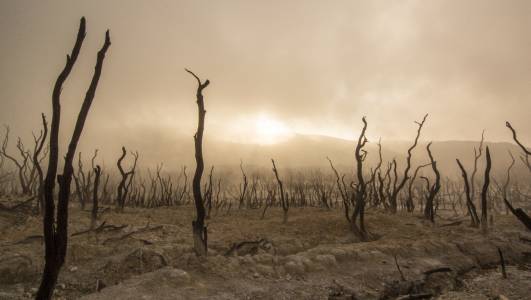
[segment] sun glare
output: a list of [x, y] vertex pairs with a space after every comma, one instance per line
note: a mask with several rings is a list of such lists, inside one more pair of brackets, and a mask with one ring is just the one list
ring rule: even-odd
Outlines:
[[267, 113], [260, 113], [257, 114], [241, 116], [232, 120], [233, 121], [225, 125], [228, 131], [224, 132], [225, 137], [232, 141], [236, 142], [256, 144], [273, 144], [284, 141], [292, 136], [294, 132], [289, 126]]
[[283, 123], [265, 114], [262, 114], [255, 118], [254, 124], [256, 135], [257, 142], [263, 144], [273, 144], [283, 140], [289, 137], [292, 133], [290, 129]]

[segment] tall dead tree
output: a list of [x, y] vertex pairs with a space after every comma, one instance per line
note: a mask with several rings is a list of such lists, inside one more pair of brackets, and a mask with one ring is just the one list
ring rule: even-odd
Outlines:
[[411, 167], [412, 152], [417, 145], [420, 135], [422, 128], [429, 114], [426, 114], [421, 122], [415, 122], [418, 126], [417, 134], [414, 141], [413, 145], [407, 150], [408, 154], [406, 162], [406, 168], [404, 169], [404, 173], [402, 179], [398, 185], [396, 185], [397, 178], [396, 173], [396, 161], [394, 161], [395, 184], [393, 184], [393, 189], [389, 199], [390, 203], [390, 209], [392, 213], [396, 213], [398, 207], [397, 202], [398, 196], [400, 192], [405, 185], [409, 177], [409, 171]]
[[440, 175], [436, 162], [433, 157], [432, 153], [430, 149], [432, 143], [430, 142], [427, 146], [427, 150], [430, 160], [433, 171], [435, 175], [435, 181], [431, 188], [428, 184], [429, 189], [428, 191], [424, 213], [425, 218], [429, 220], [433, 223], [435, 215], [434, 206], [434, 200], [441, 187], [440, 182]]
[[479, 227], [480, 221], [479, 217], [478, 217], [476, 208], [471, 195], [471, 191], [468, 179], [468, 176], [466, 171], [459, 159], [455, 159], [462, 173], [462, 175], [464, 183], [466, 199], [467, 206], [468, 212], [471, 217], [471, 225], [474, 227]]
[[279, 177], [278, 171], [276, 167], [275, 162], [272, 158], [271, 160], [273, 165], [273, 171], [277, 181], [279, 189], [280, 194], [281, 204], [283, 211], [283, 224], [287, 223], [288, 219], [289, 203], [287, 198], [286, 200], [286, 195], [285, 195], [283, 183]]
[[207, 228], [205, 225], [205, 218], [206, 214], [204, 204], [203, 196], [201, 190], [201, 180], [204, 169], [203, 152], [202, 147], [204, 127], [204, 123], [206, 112], [204, 104], [203, 90], [211, 83], [208, 79], [203, 83], [198, 76], [188, 69], [184, 69], [197, 80], [198, 85], [196, 93], [196, 100], [198, 108], [198, 124], [197, 131], [194, 137], [196, 168], [194, 175], [192, 185], [192, 189], [196, 210], [196, 219], [192, 223], [194, 245], [194, 249], [197, 256], [207, 257]]
[[488, 204], [487, 202], [488, 190], [490, 182], [491, 159], [489, 148], [487, 145], [486, 150], [486, 166], [485, 170], [484, 183], [482, 188], [481, 199], [481, 207], [482, 211], [481, 222], [481, 228], [483, 233], [486, 233], [488, 229]]
[[[35, 299], [51, 299], [61, 267], [64, 263], [67, 249], [68, 235], [68, 207], [73, 170], [72, 162], [74, 158], [77, 146], [88, 114], [94, 98], [101, 72], [105, 55], [111, 43], [110, 40], [109, 31], [106, 32], [104, 45], [98, 53], [94, 73], [79, 113], [65, 159], [64, 164], [63, 174], [57, 175], [58, 160], [59, 156], [58, 149], [60, 118], [61, 109], [60, 104], [60, 98], [63, 84], [69, 75], [76, 61], [85, 36], [85, 17], [80, 20], [79, 29], [74, 47], [70, 55], [66, 59], [66, 65], [58, 77], [53, 90], [52, 99], [52, 118], [50, 132], [50, 146], [48, 168], [44, 184], [44, 198], [45, 206], [43, 222], [43, 230], [45, 246], [45, 264], [41, 282]], [[59, 185], [58, 198], [56, 211], [54, 200], [55, 181], [56, 177]]]

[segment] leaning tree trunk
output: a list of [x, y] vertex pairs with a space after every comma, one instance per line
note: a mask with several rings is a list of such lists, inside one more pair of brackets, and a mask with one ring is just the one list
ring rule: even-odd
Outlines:
[[203, 83], [191, 70], [184, 69], [189, 73], [197, 80], [198, 86], [196, 94], [198, 110], [198, 126], [197, 131], [194, 137], [195, 150], [196, 168], [193, 179], [192, 188], [196, 210], [196, 218], [192, 223], [194, 247], [197, 256], [205, 257], [207, 254], [207, 229], [205, 225], [205, 210], [203, 198], [201, 191], [201, 179], [204, 168], [204, 163], [203, 159], [202, 146], [204, 127], [204, 122], [206, 111], [204, 108], [204, 100], [202, 92], [210, 83], [208, 79]]
[[[60, 120], [60, 97], [63, 84], [71, 72], [77, 58], [85, 36], [85, 17], [81, 19], [76, 42], [71, 54], [67, 58], [65, 67], [59, 76], [54, 87], [52, 98], [52, 118], [50, 134], [50, 147], [48, 169], [45, 180], [44, 193], [44, 206], [43, 230], [45, 246], [45, 263], [40, 286], [37, 293], [36, 299], [51, 299], [60, 270], [66, 257], [68, 233], [68, 206], [73, 170], [72, 163], [81, 134], [96, 91], [106, 52], [111, 43], [108, 30], [106, 33], [104, 45], [98, 53], [94, 74], [79, 113], [65, 159], [63, 174], [57, 176], [58, 158], [58, 144]], [[54, 202], [54, 191], [56, 177], [59, 184], [57, 211]], [[57, 220], [54, 219], [57, 214]]]
[[286, 199], [283, 186], [283, 183], [279, 177], [275, 162], [273, 159], [271, 159], [273, 167], [273, 171], [279, 187], [280, 196], [282, 209], [283, 209], [283, 224], [287, 224], [288, 220], [289, 203], [288, 200], [290, 199]]
[[470, 186], [468, 180], [468, 176], [466, 171], [461, 163], [459, 159], [456, 159], [458, 165], [461, 170], [463, 179], [464, 181], [465, 192], [467, 204], [468, 211], [471, 217], [471, 225], [474, 227], [479, 227], [480, 222], [479, 218], [477, 214], [476, 208], [472, 200], [473, 200], [471, 194]]

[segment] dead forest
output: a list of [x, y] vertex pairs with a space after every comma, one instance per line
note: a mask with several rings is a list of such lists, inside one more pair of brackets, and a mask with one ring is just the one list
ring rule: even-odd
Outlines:
[[[115, 151], [116, 160], [104, 167], [96, 149], [91, 153], [82, 153], [77, 148], [92, 107], [98, 103], [97, 90], [100, 76], [105, 70], [106, 52], [112, 51], [111, 32], [101, 33], [102, 45], [97, 53], [93, 74], [77, 116], [61, 114], [61, 92], [76, 64], [87, 30], [86, 20], [82, 18], [71, 50], [55, 83], [51, 97], [52, 115], [34, 116], [41, 119], [42, 127], [35, 129], [32, 141], [16, 138], [7, 124], [2, 130], [0, 156], [0, 254], [0, 298], [13, 299], [111, 299], [141, 299], [141, 295], [155, 295], [153, 299], [271, 299], [436, 299], [460, 299], [447, 296], [453, 291], [462, 289], [464, 277], [473, 272], [494, 271], [482, 274], [494, 282], [510, 282], [524, 290], [530, 287], [528, 277], [517, 278], [516, 269], [531, 271], [531, 150], [521, 143], [518, 134], [531, 128], [513, 128], [510, 121], [500, 125], [518, 148], [519, 152], [495, 153], [486, 144], [483, 133], [468, 157], [455, 157], [455, 169], [460, 178], [442, 173], [437, 163], [439, 155], [422, 131], [431, 119], [427, 114], [412, 122], [410, 146], [402, 158], [384, 157], [385, 140], [376, 141], [366, 138], [371, 129], [371, 119], [364, 117], [359, 121], [358, 138], [352, 142], [351, 165], [344, 169], [324, 154], [322, 158], [330, 168], [299, 170], [283, 167], [283, 162], [271, 156], [269, 168], [250, 166], [243, 161], [228, 172], [206, 163], [203, 157], [209, 150], [203, 142], [209, 100], [217, 96], [205, 74], [197, 74], [191, 69], [183, 69], [198, 87], [190, 93], [190, 101], [197, 103], [197, 130], [193, 135], [195, 164], [180, 166], [180, 172], [169, 172], [164, 164], [148, 166], [142, 164], [143, 153], [125, 145]], [[60, 145], [61, 121], [68, 118], [77, 120], [67, 145]], [[492, 174], [492, 162], [501, 156], [509, 156], [512, 160], [503, 173]], [[377, 164], [367, 162], [367, 145], [372, 143], [379, 150]], [[527, 168], [527, 178], [515, 178], [513, 171], [515, 167]], [[507, 291], [500, 287], [500, 292], [487, 299], [502, 299]], [[417, 165], [415, 156], [429, 157], [427, 161]]]

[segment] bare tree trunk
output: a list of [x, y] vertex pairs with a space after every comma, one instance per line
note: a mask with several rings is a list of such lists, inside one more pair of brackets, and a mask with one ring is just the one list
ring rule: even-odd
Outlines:
[[43, 130], [41, 137], [39, 139], [35, 139], [36, 147], [33, 156], [33, 163], [37, 171], [39, 184], [38, 193], [38, 204], [40, 212], [43, 213], [44, 209], [43, 210], [44, 198], [44, 176], [42, 168], [40, 165], [39, 156], [42, 150], [47, 137], [48, 129], [46, 118], [44, 114], [42, 114]]
[[276, 167], [275, 162], [272, 158], [271, 160], [273, 165], [273, 171], [275, 175], [279, 188], [280, 194], [281, 204], [283, 211], [283, 223], [286, 224], [288, 220], [288, 216], [289, 204], [288, 199], [286, 199], [286, 195], [284, 194], [284, 190], [283, 183], [280, 179], [278, 173], [278, 171]]
[[471, 217], [471, 223], [473, 227], [479, 227], [480, 221], [478, 216], [477, 213], [475, 205], [472, 200], [471, 192], [469, 183], [467, 173], [465, 169], [459, 160], [460, 159], [456, 159], [457, 163], [461, 169], [462, 175], [464, 182], [467, 205], [468, 210]]
[[487, 214], [488, 209], [487, 200], [488, 190], [490, 182], [491, 159], [489, 148], [487, 145], [486, 150], [486, 165], [484, 183], [482, 190], [481, 197], [481, 210], [482, 208], [481, 226], [482, 232], [485, 233], [488, 231], [488, 218]]
[[[358, 182], [354, 194], [353, 201], [354, 210], [350, 219], [351, 227], [354, 233], [362, 240], [367, 240], [368, 236], [364, 222], [365, 201], [366, 195], [366, 183], [363, 176], [363, 161], [365, 160], [367, 152], [363, 148], [368, 141], [365, 135], [367, 124], [365, 117], [362, 117], [363, 127], [355, 149], [356, 169], [356, 174]], [[359, 226], [355, 223], [359, 220]]]
[[389, 200], [390, 202], [390, 209], [392, 213], [396, 213], [398, 208], [397, 203], [398, 194], [404, 186], [408, 179], [409, 179], [408, 175], [411, 167], [412, 152], [416, 146], [417, 146], [421, 131], [424, 124], [428, 115], [427, 113], [421, 122], [415, 122], [418, 126], [417, 134], [414, 141], [413, 145], [408, 149], [407, 164], [404, 170], [403, 178], [397, 187], [396, 183], [397, 179], [396, 170], [396, 161], [394, 161], [395, 179], [395, 184], [393, 184], [393, 190]]
[[531, 163], [529, 160], [529, 156], [531, 156], [531, 151], [530, 151], [518, 140], [517, 135], [515, 130], [509, 122], [506, 122], [506, 127], [510, 129], [512, 133], [513, 137], [513, 139], [516, 143], [522, 150], [525, 156], [525, 162], [527, 166], [529, 171], [531, 172]]
[[201, 81], [191, 70], [185, 69], [198, 81], [198, 86], [196, 94], [198, 110], [198, 126], [197, 131], [194, 137], [195, 150], [196, 168], [193, 179], [192, 188], [196, 210], [196, 218], [192, 223], [193, 231], [194, 249], [197, 256], [207, 257], [207, 229], [205, 225], [205, 210], [203, 196], [201, 192], [201, 179], [204, 168], [204, 163], [203, 159], [202, 146], [204, 127], [204, 123], [206, 111], [204, 107], [204, 100], [202, 92], [211, 82], [207, 79], [203, 84]]
[[[85, 36], [85, 18], [82, 17], [80, 24], [76, 42], [71, 54], [67, 58], [65, 67], [57, 79], [53, 92], [52, 100], [53, 110], [50, 134], [50, 147], [48, 171], [45, 180], [44, 196], [45, 204], [45, 209], [43, 221], [43, 228], [45, 247], [45, 264], [40, 286], [37, 293], [36, 299], [51, 299], [61, 267], [64, 263], [67, 249], [68, 230], [68, 206], [73, 169], [72, 163], [83, 128], [96, 91], [106, 52], [111, 43], [108, 30], [106, 33], [104, 45], [98, 53], [95, 71], [90, 85], [88, 89], [76, 122], [74, 130], [65, 159], [63, 174], [57, 176], [58, 158], [58, 144], [60, 120], [60, 96], [63, 84], [72, 70], [77, 58]], [[54, 191], [56, 176], [58, 180], [59, 186], [58, 206], [56, 211], [54, 203]], [[55, 221], [55, 212], [58, 216]]]
[[94, 228], [96, 224], [97, 219], [98, 207], [98, 192], [100, 180], [101, 172], [101, 168], [98, 164], [94, 169], [95, 179], [94, 178], [93, 199], [93, 203], [91, 215], [91, 228]]
[[435, 215], [434, 206], [434, 200], [436, 196], [440, 189], [440, 174], [437, 168], [436, 162], [434, 159], [430, 149], [432, 143], [430, 142], [427, 146], [427, 151], [430, 159], [431, 165], [436, 177], [435, 181], [433, 186], [429, 187], [429, 192], [426, 200], [426, 204], [425, 208], [424, 213], [425, 218], [429, 220], [433, 223]]

